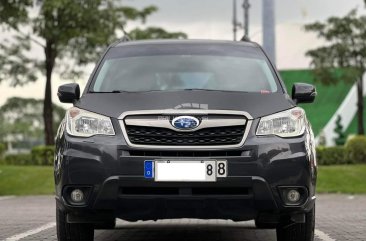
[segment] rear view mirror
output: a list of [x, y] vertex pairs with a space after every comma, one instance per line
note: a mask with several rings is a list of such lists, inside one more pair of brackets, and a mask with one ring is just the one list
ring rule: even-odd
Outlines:
[[72, 103], [80, 98], [80, 88], [78, 84], [72, 83], [70, 84], [66, 84], [59, 86], [57, 95], [61, 103]]
[[310, 103], [314, 102], [315, 98], [317, 94], [315, 86], [314, 86], [310, 84], [300, 83], [296, 83], [293, 85], [292, 92], [292, 99], [297, 103]]

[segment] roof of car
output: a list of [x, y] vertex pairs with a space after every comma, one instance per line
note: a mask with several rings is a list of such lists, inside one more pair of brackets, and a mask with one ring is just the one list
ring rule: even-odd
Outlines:
[[237, 45], [251, 47], [258, 47], [258, 44], [253, 42], [245, 41], [237, 41], [217, 40], [185, 40], [187, 39], [181, 40], [174, 39], [170, 39], [168, 40], [140, 40], [136, 41], [118, 42], [113, 46], [116, 47], [129, 46], [138, 45], [142, 45], [163, 44], [209, 44], [218, 44], [233, 45]]

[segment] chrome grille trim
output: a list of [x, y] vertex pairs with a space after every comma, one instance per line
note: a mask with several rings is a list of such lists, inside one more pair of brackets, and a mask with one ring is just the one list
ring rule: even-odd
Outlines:
[[164, 128], [172, 130], [179, 132], [193, 132], [201, 129], [208, 128], [217, 127], [236, 126], [245, 125], [247, 122], [247, 120], [242, 118], [241, 119], [237, 118], [238, 119], [232, 118], [234, 119], [227, 118], [229, 119], [224, 119], [225, 122], [223, 124], [223, 119], [202, 119], [202, 120], [199, 126], [193, 129], [187, 130], [182, 130], [175, 128], [171, 125], [171, 121], [168, 119], [164, 119], [158, 120], [160, 119], [143, 118], [139, 118], [127, 116], [125, 120], [126, 125], [138, 126], [149, 127]]
[[[122, 130], [123, 135], [128, 145], [133, 148], [150, 149], [183, 150], [187, 150], [198, 149], [203, 150], [226, 149], [239, 148], [244, 144], [252, 125], [253, 118], [249, 113], [242, 111], [218, 110], [187, 109], [167, 109], [163, 110], [152, 110], [130, 111], [125, 112], [120, 115], [118, 119]], [[244, 117], [243, 119], [233, 118], [224, 119], [202, 120], [201, 125], [193, 130], [194, 131], [210, 127], [221, 127], [238, 125], [238, 123], [246, 125], [244, 134], [242, 140], [239, 144], [230, 145], [190, 146], [177, 146], [155, 145], [149, 145], [133, 144], [129, 139], [125, 124], [125, 120], [127, 125], [131, 125], [153, 127], [160, 127], [170, 129], [179, 132], [171, 125], [169, 120], [158, 120], [135, 118], [132, 116], [155, 115], [200, 115], [204, 116], [209, 114], [240, 116]], [[199, 128], [202, 124], [204, 127]]]

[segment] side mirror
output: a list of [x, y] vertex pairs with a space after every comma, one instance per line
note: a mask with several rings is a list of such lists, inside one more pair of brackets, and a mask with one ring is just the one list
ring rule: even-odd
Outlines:
[[57, 95], [61, 103], [72, 103], [80, 98], [80, 88], [78, 84], [72, 83], [70, 84], [66, 84], [59, 86]]
[[317, 94], [315, 86], [311, 85], [312, 84], [299, 83], [295, 83], [292, 88], [292, 99], [297, 103], [310, 103], [314, 102], [315, 98]]

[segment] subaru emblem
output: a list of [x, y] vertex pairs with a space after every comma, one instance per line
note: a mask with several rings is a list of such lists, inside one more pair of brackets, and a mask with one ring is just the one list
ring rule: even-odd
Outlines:
[[175, 128], [183, 130], [188, 130], [193, 129], [199, 126], [200, 123], [198, 119], [194, 117], [190, 116], [181, 116], [174, 118], [171, 123]]

